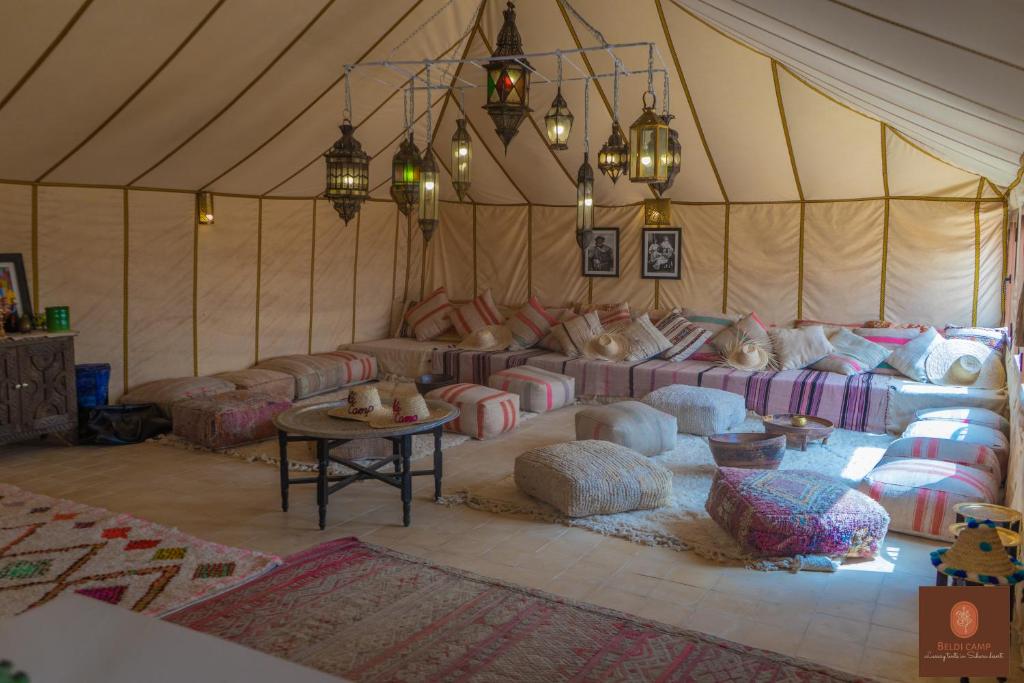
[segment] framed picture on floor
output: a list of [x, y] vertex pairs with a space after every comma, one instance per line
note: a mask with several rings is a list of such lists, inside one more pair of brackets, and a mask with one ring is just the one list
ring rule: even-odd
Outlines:
[[8, 254], [0, 254], [0, 302], [5, 303], [8, 311], [16, 312], [19, 318], [25, 315], [32, 316], [32, 310], [24, 263], [21, 253], [10, 253]]
[[582, 275], [589, 277], [619, 277], [619, 228], [593, 228], [590, 244], [583, 251]]
[[682, 241], [680, 228], [644, 228], [642, 232], [641, 258], [642, 272], [642, 277], [646, 279], [681, 279], [681, 263]]

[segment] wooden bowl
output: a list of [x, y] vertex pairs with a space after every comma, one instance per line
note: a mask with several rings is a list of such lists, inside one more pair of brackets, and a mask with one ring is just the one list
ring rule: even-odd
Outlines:
[[757, 469], [778, 469], [786, 450], [786, 437], [782, 435], [771, 435], [763, 433], [725, 433], [708, 436], [709, 444], [714, 460], [718, 466]]

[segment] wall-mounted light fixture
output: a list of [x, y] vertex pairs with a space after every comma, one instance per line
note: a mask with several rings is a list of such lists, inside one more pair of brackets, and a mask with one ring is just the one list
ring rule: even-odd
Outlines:
[[199, 192], [197, 196], [197, 219], [199, 224], [208, 225], [214, 223], [214, 198], [211, 192]]

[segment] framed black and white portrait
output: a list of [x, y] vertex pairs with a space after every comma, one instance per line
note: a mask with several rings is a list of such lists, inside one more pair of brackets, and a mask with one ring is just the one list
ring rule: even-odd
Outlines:
[[582, 275], [589, 277], [619, 277], [619, 228], [593, 228], [589, 245], [583, 251]]
[[682, 241], [680, 228], [644, 228], [642, 232], [641, 258], [642, 272], [642, 277], [646, 279], [681, 279], [681, 263]]

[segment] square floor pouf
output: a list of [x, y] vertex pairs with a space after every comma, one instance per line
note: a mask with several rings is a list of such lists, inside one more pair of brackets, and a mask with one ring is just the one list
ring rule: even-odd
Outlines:
[[798, 555], [825, 555], [835, 557], [875, 557], [888, 528], [890, 516], [883, 507], [869, 497], [834, 478], [815, 472], [799, 470], [757, 470], [734, 468], [718, 468], [706, 505], [707, 513], [748, 551], [758, 556], [787, 557]]
[[173, 405], [173, 434], [205, 448], [221, 449], [274, 437], [277, 433], [272, 419], [292, 406], [290, 401], [268, 394], [239, 390], [213, 396], [179, 401]]
[[575, 381], [573, 377], [530, 366], [520, 366], [502, 370], [491, 375], [488, 380], [489, 387], [517, 394], [520, 399], [520, 410], [539, 413], [551, 411], [575, 402]]
[[650, 456], [674, 449], [676, 445], [676, 418], [637, 401], [623, 401], [607, 405], [587, 407], [575, 414], [575, 427], [576, 439], [581, 440], [587, 439], [608, 441]]
[[516, 428], [519, 418], [519, 395], [472, 383], [459, 383], [433, 390], [426, 394], [427, 398], [440, 400], [457, 406], [460, 410], [460, 416], [455, 420], [446, 424], [444, 429], [482, 440], [492, 438]]
[[746, 404], [743, 396], [718, 389], [680, 385], [672, 385], [652, 391], [643, 398], [643, 403], [674, 416], [677, 420], [678, 432], [704, 436], [726, 432], [740, 425], [746, 419]]

